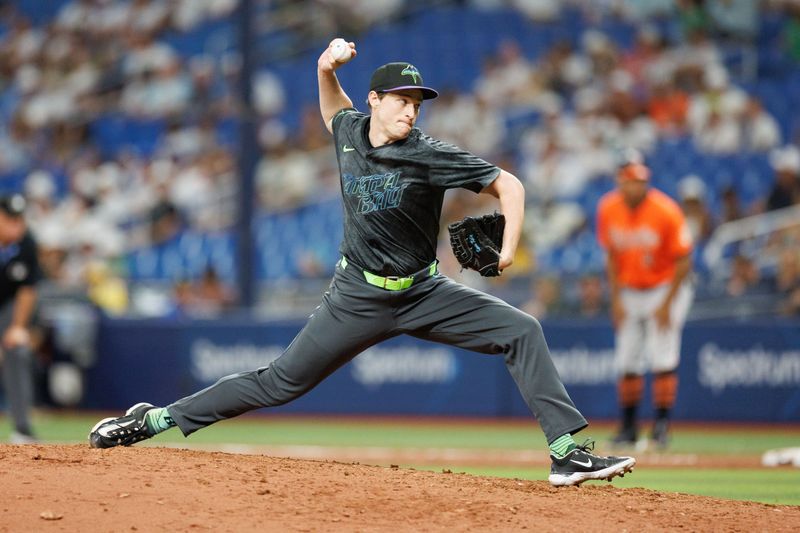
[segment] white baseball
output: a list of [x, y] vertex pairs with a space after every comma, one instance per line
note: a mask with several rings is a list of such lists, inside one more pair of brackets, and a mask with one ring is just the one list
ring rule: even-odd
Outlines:
[[337, 38], [332, 41], [330, 45], [332, 57], [339, 63], [345, 63], [352, 58], [352, 50], [346, 41], [341, 38]]

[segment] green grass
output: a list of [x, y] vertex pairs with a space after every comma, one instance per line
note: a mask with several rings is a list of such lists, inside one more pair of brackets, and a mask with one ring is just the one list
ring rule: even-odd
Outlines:
[[[245, 417], [240, 419], [222, 422], [192, 435], [188, 441], [183, 439], [179, 432], [171, 431], [156, 437], [152, 442], [206, 444], [232, 443], [258, 445], [377, 446], [384, 447], [415, 447], [504, 448], [525, 450], [535, 447], [545, 448], [544, 437], [534, 421], [530, 425], [516, 424], [510, 425], [488, 424], [489, 427], [478, 424], [446, 422], [440, 425], [433, 421], [416, 424], [409, 424], [389, 419], [383, 422], [336, 419], [330, 420], [300, 417], [295, 418]], [[64, 442], [77, 442], [85, 440], [89, 429], [97, 422], [98, 416], [71, 414], [41, 414], [34, 419], [34, 425], [39, 436], [44, 440]], [[7, 424], [0, 422], [0, 440], [4, 440], [8, 433]]]
[[[800, 505], [800, 470], [791, 467], [776, 469], [735, 469], [653, 468], [637, 468], [623, 479], [616, 478], [613, 482], [614, 486], [622, 488], [631, 488], [636, 487], [665, 492], [681, 493], [783, 505]], [[543, 479], [542, 468], [447, 466], [452, 472], [530, 480]], [[442, 469], [424, 465], [417, 465], [413, 467], [421, 470], [440, 471]], [[590, 482], [596, 484], [601, 482]]]
[[[423, 419], [413, 422], [397, 419], [373, 420], [251, 416], [216, 424], [185, 439], [177, 430], [166, 432], [149, 441], [153, 445], [217, 445], [228, 444], [283, 446], [292, 445], [343, 447], [438, 448], [510, 450], [539, 450], [546, 455], [544, 438], [536, 423], [503, 423], [449, 420]], [[732, 469], [639, 467], [632, 475], [614, 481], [615, 486], [648, 488], [653, 490], [703, 495], [776, 504], [800, 505], [800, 468], [740, 468]], [[767, 449], [800, 446], [800, 426], [778, 427], [682, 426], [675, 427], [670, 454], [717, 455], [758, 457]], [[43, 441], [85, 443], [87, 432], [98, 419], [98, 415], [39, 413], [34, 419], [35, 428]], [[402, 465], [436, 471], [446, 468], [456, 472], [528, 479], [544, 479], [546, 473], [541, 465], [529, 468], [488, 466], [484, 467], [443, 465]], [[594, 423], [584, 434], [597, 440], [599, 452], [609, 451], [604, 443], [610, 438], [612, 426]], [[8, 437], [8, 422], [0, 417], [0, 443]]]
[[625, 478], [616, 484], [621, 487], [630, 487], [639, 486], [661, 491], [677, 492], [741, 500], [749, 500], [775, 504], [800, 505], [800, 469], [793, 468], [781, 469], [735, 469], [731, 470], [695, 469], [654, 469], [636, 470], [633, 476]]

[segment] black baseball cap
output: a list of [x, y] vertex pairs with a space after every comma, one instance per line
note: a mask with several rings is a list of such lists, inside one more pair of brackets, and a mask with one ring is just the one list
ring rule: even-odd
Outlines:
[[19, 217], [23, 215], [26, 207], [26, 199], [20, 194], [14, 194], [10, 195], [0, 196], [0, 210], [7, 215], [13, 217]]
[[375, 70], [371, 77], [370, 84], [370, 91], [375, 91], [379, 93], [391, 92], [409, 89], [416, 89], [421, 90], [424, 100], [433, 99], [438, 96], [438, 92], [431, 88], [424, 86], [422, 76], [418, 69], [412, 64], [405, 62], [393, 62], [381, 66]]

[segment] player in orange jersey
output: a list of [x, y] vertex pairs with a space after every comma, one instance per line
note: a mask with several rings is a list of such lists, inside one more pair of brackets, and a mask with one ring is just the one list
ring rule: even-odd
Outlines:
[[598, 240], [607, 252], [607, 271], [610, 290], [612, 319], [615, 329], [615, 361], [619, 373], [618, 394], [621, 411], [621, 427], [614, 441], [621, 445], [635, 445], [638, 437], [637, 410], [643, 394], [645, 372], [652, 371], [652, 393], [655, 415], [651, 436], [657, 447], [666, 447], [669, 436], [669, 414], [675, 402], [678, 382], [676, 372], [680, 356], [681, 333], [694, 293], [690, 282], [692, 239], [679, 205], [662, 192], [650, 186], [650, 170], [637, 154], [618, 168], [616, 189], [603, 196], [598, 204], [597, 223]]

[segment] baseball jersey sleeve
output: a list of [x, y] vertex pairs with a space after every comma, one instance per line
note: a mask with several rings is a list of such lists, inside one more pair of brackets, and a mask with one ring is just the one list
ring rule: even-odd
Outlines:
[[693, 248], [692, 236], [684, 215], [678, 205], [672, 205], [668, 211], [668, 216], [666, 220], [667, 232], [668, 254], [674, 258], [682, 257], [691, 253]]
[[38, 260], [38, 247], [36, 242], [33, 238], [30, 233], [27, 233], [22, 242], [22, 247], [21, 258], [28, 266], [27, 273], [21, 281], [20, 279], [20, 284], [24, 286], [31, 286], [35, 285], [41, 281], [43, 277], [43, 273]]
[[340, 131], [351, 128], [358, 118], [366, 116], [354, 108], [344, 108], [337, 112], [332, 119], [332, 128], [335, 139], [338, 139], [340, 135]]
[[425, 148], [420, 155], [428, 166], [431, 185], [447, 189], [458, 188], [464, 188], [478, 193], [495, 180], [501, 171], [498, 167], [454, 145], [437, 140], [426, 135], [422, 135], [420, 140]]
[[598, 242], [602, 248], [608, 250], [609, 246], [608, 225], [608, 214], [609, 196], [603, 196], [598, 204], [596, 219], [596, 233]]

